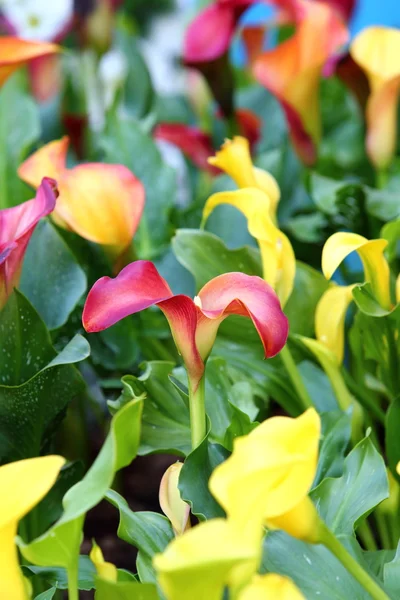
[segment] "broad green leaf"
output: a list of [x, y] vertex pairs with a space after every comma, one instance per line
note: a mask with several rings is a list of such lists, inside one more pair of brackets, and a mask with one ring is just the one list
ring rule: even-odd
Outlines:
[[364, 557], [369, 569], [375, 576], [377, 578], [383, 581], [384, 577], [384, 569], [386, 564], [394, 559], [397, 550], [392, 549], [390, 550], [386, 550], [368, 551], [364, 552]]
[[56, 590], [57, 589], [53, 587], [48, 590], [42, 593], [35, 597], [35, 600], [52, 600], [53, 596], [54, 597]]
[[400, 460], [400, 438], [399, 434], [400, 412], [400, 396], [392, 401], [386, 414], [385, 423], [385, 448], [388, 465], [392, 473], [397, 480], [400, 481], [400, 477], [396, 471], [396, 467]]
[[331, 530], [336, 534], [342, 534], [351, 535], [357, 527], [358, 523], [364, 518], [382, 501], [388, 497], [388, 481], [384, 462], [369, 437], [366, 437], [352, 450], [344, 462], [342, 476], [338, 478], [327, 478], [316, 488], [312, 491], [311, 496], [315, 503], [321, 516]]
[[[22, 567], [23, 571], [26, 576], [34, 575], [38, 576], [44, 581], [56, 589], [65, 590], [68, 588], [68, 578], [66, 568], [58, 567], [41, 567], [33, 565], [23, 565]], [[88, 556], [84, 555], [79, 555], [78, 572], [78, 589], [81, 590], [88, 591], [95, 588], [96, 569]]]
[[157, 592], [157, 588], [154, 584], [133, 582], [120, 582], [114, 583], [98, 578], [96, 580], [96, 587], [95, 600], [159, 600], [159, 596]]
[[154, 555], [163, 551], [169, 543], [174, 537], [174, 533], [171, 525], [168, 519], [160, 514], [152, 512], [133, 512], [129, 507], [125, 499], [113, 490], [109, 490], [105, 496], [108, 501], [119, 510], [120, 518], [118, 529], [118, 537], [137, 548], [139, 550], [136, 565], [140, 580], [144, 583], [156, 583], [156, 575], [152, 565], [152, 560]]
[[143, 132], [138, 121], [128, 117], [118, 115], [108, 123], [107, 131], [100, 141], [101, 147], [105, 154], [104, 158], [105, 162], [124, 164], [141, 180], [144, 185], [146, 193], [146, 199], [144, 212], [140, 222], [139, 230], [135, 237], [135, 242], [140, 258], [147, 259], [160, 255], [170, 237], [169, 215], [175, 202], [176, 190], [176, 176], [174, 170], [163, 162], [159, 151], [151, 136]]
[[[372, 317], [384, 317], [389, 315], [396, 311], [398, 307], [394, 307], [392, 310], [383, 309], [376, 299], [372, 291], [371, 283], [367, 282], [361, 285], [357, 285], [353, 288], [352, 293], [354, 300], [360, 310], [365, 314]], [[398, 309], [399, 315], [400, 313], [400, 309]]]
[[365, 186], [368, 212], [373, 216], [385, 222], [398, 218], [400, 215], [400, 209], [397, 190], [383, 189], [375, 189]]
[[77, 263], [72, 253], [50, 222], [44, 220], [38, 224], [30, 241], [24, 261], [20, 285], [21, 290], [40, 314], [49, 330], [55, 329], [65, 324], [69, 316], [86, 290], [87, 284], [85, 273]]
[[0, 358], [0, 462], [38, 456], [45, 445], [54, 434], [54, 430], [69, 402], [84, 390], [84, 381], [73, 364], [84, 360], [89, 354], [89, 345], [82, 336], [76, 335], [58, 355], [52, 346], [49, 334], [40, 317], [22, 294], [16, 291], [10, 298], [0, 315], [0, 330], [4, 336]]
[[212, 278], [228, 272], [239, 271], [251, 275], [261, 275], [260, 255], [258, 249], [247, 246], [232, 250], [228, 249], [222, 240], [213, 234], [202, 230], [180, 229], [176, 233], [172, 241], [172, 247], [177, 259], [195, 278], [197, 290], [199, 289]]
[[[281, 531], [275, 531], [268, 534], [264, 543], [264, 553], [261, 570], [276, 573], [290, 577], [303, 593], [308, 600], [341, 600], [353, 598], [359, 600], [371, 600], [370, 595], [364, 589], [348, 572], [345, 568], [324, 546], [308, 544], [292, 537]], [[351, 551], [354, 543], [352, 539], [340, 536], [340, 541], [345, 543], [347, 549]], [[361, 551], [358, 546], [357, 559], [360, 558]]]
[[90, 335], [91, 351], [92, 360], [94, 364], [98, 364], [107, 369], [112, 370], [117, 370], [130, 369], [137, 360], [139, 352], [138, 332], [137, 327], [139, 322], [137, 315], [129, 316], [103, 331]]
[[218, 504], [211, 494], [208, 488], [208, 481], [214, 469], [228, 457], [229, 453], [226, 449], [217, 444], [211, 444], [208, 439], [209, 431], [202, 443], [187, 456], [181, 471], [178, 485], [182, 499], [190, 504], [192, 513], [201, 520], [224, 516], [224, 511]]
[[97, 458], [83, 479], [71, 488], [64, 497], [63, 502], [64, 513], [51, 529], [28, 545], [19, 539], [19, 546], [24, 557], [34, 564], [42, 566], [61, 566], [67, 569], [70, 582], [73, 586], [78, 576], [78, 558], [84, 520], [86, 512], [95, 506], [102, 500], [111, 484], [117, 471], [130, 464], [137, 454], [140, 435], [140, 422], [143, 405], [143, 400], [133, 400], [124, 406], [112, 419], [109, 433]]
[[310, 179], [311, 195], [315, 203], [322, 212], [333, 215], [337, 213], [336, 200], [336, 193], [345, 186], [347, 182], [340, 181], [326, 177], [315, 172], [311, 174]]
[[336, 410], [338, 407], [337, 401], [332, 387], [328, 378], [323, 370], [313, 363], [307, 360], [302, 360], [297, 366], [313, 404], [320, 413], [323, 413]]
[[386, 563], [383, 568], [383, 574], [384, 584], [387, 591], [391, 593], [393, 598], [398, 598], [400, 594], [400, 543], [397, 547], [396, 553], [394, 557], [391, 561]]
[[380, 235], [389, 242], [385, 252], [390, 262], [394, 260], [399, 253], [400, 243], [400, 218], [385, 224], [382, 229]]
[[313, 488], [327, 477], [337, 477], [342, 476], [346, 450], [349, 444], [351, 432], [351, 415], [335, 409], [335, 411], [327, 412], [321, 414], [322, 433], [320, 446], [317, 472], [314, 479]]

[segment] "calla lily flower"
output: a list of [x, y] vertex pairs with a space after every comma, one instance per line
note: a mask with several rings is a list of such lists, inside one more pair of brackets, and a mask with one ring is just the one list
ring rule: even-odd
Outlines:
[[4, 598], [15, 600], [27, 600], [28, 596], [22, 573], [19, 566], [17, 547], [15, 543], [15, 539], [17, 532], [18, 523], [46, 494], [54, 484], [65, 459], [59, 456], [48, 456], [44, 457], [33, 458], [10, 463], [0, 467], [0, 488], [2, 492], [0, 503], [1, 507], [0, 514], [0, 571], [1, 591]]
[[397, 106], [400, 88], [400, 65], [398, 59], [400, 48], [400, 33], [398, 29], [383, 27], [369, 27], [356, 36], [350, 47], [350, 52], [353, 59], [364, 71], [368, 78], [371, 90], [366, 109], [366, 115], [368, 131], [366, 144], [369, 157], [375, 166], [381, 170], [387, 168], [394, 154], [397, 140]]
[[52, 212], [56, 204], [55, 181], [45, 177], [40, 185], [34, 199], [14, 207], [0, 210], [0, 309], [4, 305], [9, 295], [18, 284], [25, 252], [32, 234], [39, 220]]
[[249, 233], [257, 240], [260, 249], [263, 268], [263, 277], [275, 290], [283, 306], [288, 299], [293, 289], [296, 267], [295, 256], [290, 242], [286, 235], [277, 228], [271, 217], [271, 204], [269, 196], [259, 189], [255, 188], [244, 188], [236, 191], [216, 193], [209, 198], [203, 210], [203, 224], [214, 209], [221, 204], [228, 204], [234, 206], [242, 212], [247, 219]]
[[47, 56], [58, 53], [60, 50], [59, 46], [51, 43], [26, 41], [16, 37], [8, 36], [0, 38], [0, 86], [3, 85], [10, 75], [19, 68], [37, 58]]
[[250, 152], [250, 145], [249, 140], [241, 136], [236, 136], [231, 140], [226, 140], [219, 151], [212, 157], [208, 159], [211, 165], [220, 169], [230, 176], [240, 188], [254, 187], [260, 189], [269, 197], [270, 205], [269, 213], [272, 219], [276, 220], [276, 212], [278, 203], [280, 199], [280, 190], [276, 179], [268, 172], [253, 165]]
[[18, 173], [23, 180], [34, 187], [37, 187], [43, 175], [50, 175], [57, 180], [59, 195], [53, 217], [60, 226], [70, 229], [85, 239], [105, 246], [113, 258], [120, 256], [130, 244], [139, 224], [144, 206], [145, 194], [143, 184], [123, 165], [92, 163], [78, 165], [71, 169], [67, 168], [66, 163], [69, 139], [65, 136], [63, 139], [49, 143], [30, 156], [19, 168]]
[[265, 575], [255, 575], [252, 581], [238, 596], [238, 600], [264, 600], [268, 599], [275, 600], [305, 600], [305, 598], [301, 592], [289, 578], [273, 573], [269, 573]]
[[253, 64], [254, 77], [273, 94], [277, 97], [285, 113], [292, 142], [301, 160], [308, 165], [314, 164], [317, 157], [317, 149], [321, 135], [321, 127], [318, 92], [321, 73], [325, 63], [348, 39], [347, 29], [343, 21], [329, 5], [317, 2], [313, 3], [302, 0], [297, 0], [299, 20], [296, 32], [292, 37], [275, 48], [262, 54]]
[[180, 493], [178, 487], [179, 476], [184, 463], [177, 462], [169, 466], [162, 478], [159, 493], [159, 497], [160, 507], [171, 523], [176, 535], [180, 535], [186, 530], [190, 528], [190, 508], [188, 504], [181, 499]]
[[381, 239], [369, 240], [362, 236], [357, 234], [346, 232], [338, 232], [329, 237], [324, 246], [322, 254], [322, 270], [326, 278], [330, 279], [343, 260], [353, 251], [357, 252], [363, 264], [364, 270], [365, 281], [370, 283], [373, 292], [377, 300], [383, 308], [390, 309], [392, 305], [390, 294], [390, 272], [388, 264], [383, 252], [388, 244], [387, 240]]
[[87, 333], [104, 330], [127, 316], [154, 305], [158, 306], [164, 313], [169, 323], [176, 346], [182, 357], [188, 372], [190, 388], [196, 390], [204, 373], [205, 363], [211, 351], [220, 323], [228, 316], [234, 314], [251, 318], [263, 344], [266, 357], [272, 357], [281, 350], [286, 341], [288, 330], [287, 320], [281, 309], [278, 298], [268, 284], [258, 277], [237, 273], [227, 273], [213, 279], [201, 289], [194, 301], [186, 295], [174, 295], [167, 283], [159, 274], [154, 265], [148, 261], [136, 261], [123, 269], [115, 278], [103, 277], [95, 283], [88, 295], [83, 312], [83, 323]]
[[102, 579], [112, 582], [117, 582], [118, 575], [116, 566], [112, 563], [105, 561], [101, 548], [100, 548], [94, 540], [90, 554], [90, 558], [96, 569], [98, 576]]
[[314, 506], [308, 496], [316, 471], [318, 459], [318, 447], [320, 435], [320, 419], [315, 409], [310, 409], [295, 419], [287, 417], [273, 417], [265, 421], [246, 436], [234, 439], [233, 454], [214, 470], [209, 481], [209, 489], [227, 513], [228, 520], [232, 520], [244, 533], [245, 537], [250, 539], [259, 537], [263, 522], [269, 527], [283, 529], [294, 537], [312, 542], [317, 539], [316, 521], [318, 517]]
[[317, 305], [315, 315], [315, 331], [317, 340], [329, 349], [334, 354], [339, 365], [342, 363], [344, 355], [344, 326], [346, 314], [348, 308], [353, 299], [352, 292], [354, 285], [344, 286], [332, 285], [321, 297]]

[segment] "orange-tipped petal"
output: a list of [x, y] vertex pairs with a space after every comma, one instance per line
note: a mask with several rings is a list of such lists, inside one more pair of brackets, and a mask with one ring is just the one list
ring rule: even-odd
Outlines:
[[208, 163], [208, 158], [214, 154], [214, 150], [211, 137], [202, 131], [197, 127], [193, 126], [189, 126], [181, 123], [163, 123], [156, 126], [154, 133], [154, 138], [164, 140], [178, 147], [183, 153], [189, 159], [199, 168], [209, 172], [214, 175], [220, 171]]
[[3, 85], [7, 78], [18, 68], [36, 58], [48, 55], [54, 54], [60, 51], [60, 47], [52, 43], [36, 42], [27, 41], [16, 37], [7, 36], [5, 37], [0, 37], [0, 86]]
[[229, 315], [238, 315], [251, 318], [263, 344], [265, 354], [267, 358], [274, 356], [282, 349], [286, 342], [288, 334], [288, 321], [282, 310], [278, 297], [270, 286], [260, 277], [247, 275], [242, 273], [226, 273], [213, 279], [202, 288], [198, 295], [198, 303], [202, 313], [207, 318], [199, 320], [196, 337], [196, 342], [201, 355], [206, 358], [211, 350], [220, 323]]
[[61, 177], [66, 169], [66, 164], [69, 142], [69, 138], [65, 136], [62, 139], [48, 143], [33, 154], [21, 164], [18, 170], [18, 174], [21, 179], [36, 189], [40, 184], [43, 177], [50, 177], [58, 181]]
[[297, 0], [302, 16], [294, 35], [274, 49], [263, 54], [255, 61], [253, 71], [257, 80], [274, 94], [281, 103], [287, 117], [291, 138], [300, 157], [307, 164], [312, 164], [316, 158], [316, 148], [320, 140], [321, 130], [318, 93], [320, 76], [323, 66], [329, 57], [342, 45], [347, 41], [348, 35], [346, 27], [335, 11], [326, 4], [306, 2], [302, 0]]
[[52, 179], [44, 178], [39, 188], [34, 199], [12, 208], [0, 210], [0, 309], [4, 304], [7, 298], [18, 283], [24, 255], [31, 236], [39, 220], [53, 211], [56, 203], [55, 183]]
[[65, 171], [59, 182], [60, 195], [57, 202], [56, 213], [68, 227], [81, 236], [90, 241], [103, 245], [111, 247], [113, 254], [117, 255], [123, 252], [130, 243], [138, 227], [144, 206], [145, 198], [144, 186], [127, 167], [120, 165], [90, 163], [81, 165]]

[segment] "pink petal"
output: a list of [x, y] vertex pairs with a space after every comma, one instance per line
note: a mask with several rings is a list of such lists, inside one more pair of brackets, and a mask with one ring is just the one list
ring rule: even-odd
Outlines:
[[220, 171], [208, 163], [208, 158], [214, 155], [215, 150], [213, 148], [211, 136], [201, 131], [198, 127], [177, 123], [163, 123], [157, 125], [153, 134], [156, 139], [164, 140], [178, 147], [184, 154], [188, 158], [199, 168], [208, 171], [213, 175]]
[[212, 61], [223, 55], [228, 49], [235, 31], [236, 22], [234, 12], [229, 4], [220, 2], [210, 5], [201, 12], [188, 27], [184, 42], [184, 50], [183, 54], [184, 62], [188, 65]]

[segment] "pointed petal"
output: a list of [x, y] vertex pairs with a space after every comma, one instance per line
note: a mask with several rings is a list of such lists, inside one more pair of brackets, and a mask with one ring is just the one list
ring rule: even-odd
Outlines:
[[65, 136], [62, 139], [48, 143], [33, 154], [24, 162], [20, 166], [18, 170], [18, 174], [21, 179], [36, 189], [40, 184], [43, 177], [50, 177], [56, 180], [60, 179], [66, 168], [66, 161], [69, 143], [69, 138]]
[[122, 165], [89, 163], [80, 165], [64, 172], [59, 184], [60, 195], [56, 207], [56, 213], [67, 225], [71, 229], [83, 237], [93, 242], [112, 247], [118, 256], [130, 243], [138, 227], [144, 206], [145, 198], [144, 186], [133, 174], [129, 169]]
[[322, 270], [326, 278], [330, 279], [343, 260], [353, 251], [357, 251], [363, 264], [364, 270], [365, 281], [370, 282], [375, 295], [383, 308], [391, 308], [389, 279], [390, 281], [390, 273], [388, 264], [384, 255], [384, 251], [388, 244], [385, 239], [368, 240], [364, 237], [357, 234], [346, 232], [338, 232], [329, 237], [324, 246], [322, 254]]
[[316, 338], [328, 348], [337, 358], [338, 364], [342, 364], [344, 353], [344, 326], [346, 314], [349, 305], [353, 299], [352, 293], [353, 285], [347, 286], [338, 286], [334, 285], [327, 290], [322, 296], [317, 304], [315, 316], [315, 326]]
[[159, 494], [159, 499], [160, 507], [171, 523], [176, 535], [181, 535], [186, 529], [190, 528], [190, 508], [188, 504], [182, 500], [178, 487], [179, 476], [184, 463], [177, 462], [171, 465], [165, 472], [161, 480]]
[[155, 138], [167, 141], [178, 147], [184, 154], [188, 158], [198, 167], [213, 174], [218, 173], [218, 170], [212, 167], [208, 162], [208, 158], [214, 154], [214, 151], [211, 137], [196, 127], [178, 123], [163, 123], [157, 125], [153, 134]]
[[113, 564], [104, 560], [103, 554], [101, 548], [93, 541], [92, 549], [90, 553], [90, 558], [92, 562], [95, 566], [98, 576], [103, 579], [107, 581], [113, 582], [117, 582], [118, 575], [116, 566]]
[[215, 156], [209, 158], [209, 163], [223, 171], [231, 177], [239, 187], [256, 187], [257, 183], [253, 171], [253, 166], [250, 153], [249, 141], [245, 138], [241, 136], [236, 136], [231, 140], [226, 140], [219, 151], [216, 152]]
[[211, 350], [219, 325], [227, 316], [235, 314], [251, 318], [263, 344], [265, 355], [268, 359], [279, 352], [286, 342], [288, 334], [288, 321], [281, 308], [278, 298], [270, 286], [261, 278], [240, 273], [228, 273], [217, 277], [206, 284], [200, 291], [198, 295], [201, 305], [201, 310], [206, 319], [201, 319], [198, 324], [196, 338], [197, 346], [202, 357], [205, 358]]
[[189, 297], [182, 295], [174, 296], [166, 281], [161, 277], [151, 261], [136, 261], [123, 269], [115, 278], [103, 277], [96, 282], [88, 294], [83, 312], [83, 325], [88, 333], [104, 330], [127, 316], [141, 311], [151, 306], [156, 305], [163, 311], [169, 323], [176, 346], [181, 354], [193, 386], [196, 386], [204, 371], [204, 364], [198, 352], [195, 342], [195, 335], [197, 324], [197, 308]]
[[60, 47], [52, 43], [36, 42], [31, 42], [15, 37], [6, 37], [0, 37], [0, 87], [12, 73], [21, 66], [34, 59], [43, 56], [54, 54], [60, 51]]
[[305, 600], [305, 598], [301, 592], [289, 578], [277, 574], [269, 573], [265, 575], [255, 575], [253, 579], [249, 585], [245, 587], [243, 591], [239, 595], [238, 600], [265, 600], [266, 598], [270, 598], [274, 600]]

